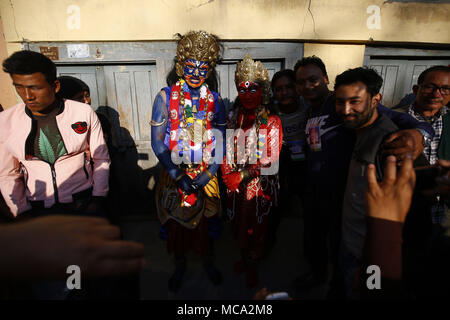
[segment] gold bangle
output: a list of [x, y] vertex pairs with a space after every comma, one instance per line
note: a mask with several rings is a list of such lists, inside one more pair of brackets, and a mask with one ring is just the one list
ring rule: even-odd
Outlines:
[[250, 177], [249, 173], [247, 169], [242, 169], [244, 170], [240, 171], [240, 175], [243, 181], [245, 181], [249, 179]]
[[184, 175], [184, 173], [181, 173], [175, 180], [175, 182], [177, 182], [182, 179], [182, 178]]
[[204, 172], [208, 175], [210, 179], [213, 179], [214, 177], [211, 172], [207, 169], [205, 169]]

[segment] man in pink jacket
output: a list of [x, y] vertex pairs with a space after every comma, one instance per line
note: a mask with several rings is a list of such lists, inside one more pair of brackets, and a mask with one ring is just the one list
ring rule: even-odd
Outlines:
[[89, 105], [59, 98], [57, 94], [61, 86], [56, 77], [56, 66], [51, 60], [39, 53], [31, 51], [20, 51], [13, 54], [3, 62], [3, 70], [10, 74], [17, 93], [24, 102], [11, 107], [0, 114], [0, 190], [12, 213], [16, 216], [31, 209], [34, 216], [56, 212], [62, 212], [74, 214], [104, 215], [103, 203], [108, 191], [109, 166], [110, 162], [100, 123], [94, 111]]

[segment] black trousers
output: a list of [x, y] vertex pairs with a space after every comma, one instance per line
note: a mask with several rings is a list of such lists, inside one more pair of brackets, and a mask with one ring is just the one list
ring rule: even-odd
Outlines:
[[320, 278], [326, 276], [329, 258], [333, 266], [337, 266], [339, 248], [341, 237], [342, 204], [343, 198], [342, 192], [338, 190], [331, 190], [324, 186], [309, 183], [304, 198], [305, 202], [304, 221], [304, 252], [305, 256], [310, 263], [314, 276]]
[[291, 210], [290, 205], [292, 196], [297, 195], [302, 201], [302, 208], [296, 208], [293, 210], [304, 211], [303, 205], [304, 203], [303, 198], [307, 183], [306, 178], [306, 161], [292, 161], [289, 149], [284, 146], [283, 147], [280, 154], [279, 171], [279, 176], [280, 188], [278, 200], [278, 204], [272, 211], [268, 218], [269, 219], [267, 233], [266, 243], [270, 246], [276, 241], [276, 233], [283, 216], [289, 215]]

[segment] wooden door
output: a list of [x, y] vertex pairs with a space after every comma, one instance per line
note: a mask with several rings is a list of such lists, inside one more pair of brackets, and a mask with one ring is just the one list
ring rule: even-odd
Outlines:
[[382, 96], [382, 104], [388, 107], [393, 107], [406, 95], [412, 92], [413, 85], [417, 84], [417, 79], [421, 72], [430, 67], [437, 65], [448, 65], [450, 60], [443, 60], [442, 58], [436, 57], [436, 59], [419, 60], [411, 59], [369, 59], [365, 65], [374, 69], [383, 77], [383, 85], [381, 89]]
[[57, 71], [58, 76], [71, 76], [80, 79], [88, 85], [90, 89], [90, 94], [92, 102], [91, 105], [94, 110], [97, 110], [98, 107], [106, 104], [106, 94], [104, 85], [103, 66], [58, 66]]

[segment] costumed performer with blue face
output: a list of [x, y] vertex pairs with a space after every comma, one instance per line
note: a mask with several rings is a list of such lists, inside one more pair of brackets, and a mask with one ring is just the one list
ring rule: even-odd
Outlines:
[[220, 207], [220, 196], [216, 172], [219, 168], [225, 146], [224, 134], [226, 126], [225, 109], [219, 94], [210, 90], [205, 82], [210, 75], [219, 57], [219, 46], [217, 37], [204, 31], [191, 31], [181, 37], [177, 46], [176, 69], [178, 80], [173, 86], [163, 88], [155, 100], [152, 113], [152, 147], [163, 167], [156, 193], [156, 203], [158, 215], [161, 223], [160, 235], [167, 240], [167, 251], [175, 255], [175, 270], [169, 281], [169, 290], [176, 292], [180, 287], [186, 268], [186, 252], [191, 249], [204, 258], [204, 266], [210, 280], [217, 286], [222, 280], [221, 273], [213, 266], [213, 239], [219, 237], [221, 226], [219, 217]]

